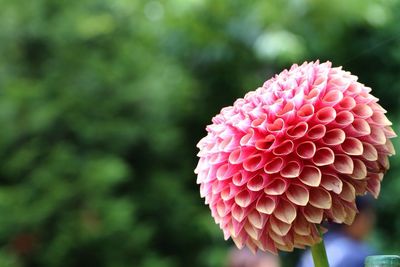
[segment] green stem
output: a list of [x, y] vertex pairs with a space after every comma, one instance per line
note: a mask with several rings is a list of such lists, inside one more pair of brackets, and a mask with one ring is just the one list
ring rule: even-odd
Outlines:
[[326, 252], [324, 242], [322, 238], [322, 241], [318, 243], [311, 247], [311, 250], [314, 263], [315, 267], [329, 267], [329, 265]]

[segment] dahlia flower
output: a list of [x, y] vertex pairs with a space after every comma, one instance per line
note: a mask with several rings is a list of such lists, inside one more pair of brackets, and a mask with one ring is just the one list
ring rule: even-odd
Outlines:
[[390, 139], [396, 136], [386, 115], [386, 111], [377, 103], [378, 99], [370, 94], [371, 89], [357, 81], [357, 77], [339, 68], [332, 68], [330, 61], [321, 64], [317, 61], [293, 66], [265, 82], [263, 86], [239, 99], [231, 106], [223, 108], [206, 129], [208, 133], [198, 144], [199, 163], [195, 170], [201, 196], [210, 207], [212, 216], [223, 232], [226, 240], [231, 237], [239, 249], [246, 245], [253, 251], [261, 250], [275, 253], [279, 250], [287, 251], [314, 245], [321, 241], [318, 227], [324, 221], [351, 224], [357, 211], [355, 197], [369, 192], [375, 197], [379, 196], [381, 179], [389, 167], [388, 157], [395, 153]]

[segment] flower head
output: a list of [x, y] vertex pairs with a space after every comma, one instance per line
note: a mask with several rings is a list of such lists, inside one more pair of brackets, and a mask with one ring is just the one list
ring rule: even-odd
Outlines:
[[254, 251], [258, 249], [275, 253], [279, 250], [292, 251], [294, 247], [301, 248], [313, 245], [321, 240], [317, 226], [326, 220], [341, 223], [351, 224], [357, 211], [355, 203], [356, 195], [363, 195], [369, 192], [377, 198], [380, 190], [380, 182], [389, 166], [388, 157], [395, 153], [390, 139], [396, 136], [386, 115], [386, 111], [377, 103], [378, 99], [370, 94], [371, 89], [356, 81], [357, 77], [339, 68], [332, 68], [330, 63], [311, 62], [293, 66], [265, 82], [263, 86], [236, 101], [233, 106], [224, 108], [212, 120], [212, 124], [207, 126], [208, 135], [199, 142], [199, 162], [195, 171], [201, 195], [209, 206], [213, 217], [224, 233], [226, 239], [231, 237], [239, 248], [246, 245]]

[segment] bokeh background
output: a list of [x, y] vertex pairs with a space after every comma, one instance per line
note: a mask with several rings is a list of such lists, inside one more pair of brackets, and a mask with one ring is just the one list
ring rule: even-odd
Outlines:
[[[296, 0], [246, 1], [224, 0], [165, 0], [149, 1], [127, 0], [34, 0], [0, 0], [0, 266], [5, 267], [127, 267], [212, 267], [223, 266], [230, 243], [226, 242], [199, 195], [193, 170], [197, 163], [195, 144], [205, 135], [205, 127], [219, 110], [260, 85], [274, 74], [296, 62], [316, 60], [329, 60], [359, 76], [361, 81], [371, 87], [386, 109], [398, 133], [400, 117], [400, 0]], [[382, 253], [400, 253], [400, 156], [391, 158], [392, 167], [384, 180], [381, 197], [377, 202], [378, 210], [377, 226], [370, 240]], [[293, 266], [299, 252], [281, 255], [285, 266]], [[395, 147], [399, 150], [399, 140], [394, 139]]]

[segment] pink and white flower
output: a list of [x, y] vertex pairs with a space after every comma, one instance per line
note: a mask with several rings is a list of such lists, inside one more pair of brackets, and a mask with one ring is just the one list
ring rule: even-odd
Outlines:
[[395, 153], [390, 139], [396, 136], [386, 115], [386, 111], [377, 103], [378, 99], [370, 94], [371, 89], [357, 81], [357, 77], [339, 68], [332, 68], [330, 61], [321, 64], [317, 61], [294, 66], [265, 82], [262, 87], [250, 92], [243, 98], [236, 100], [233, 106], [223, 108], [207, 127], [208, 134], [198, 143], [200, 160], [195, 171], [201, 195], [209, 206], [213, 217], [224, 233], [227, 240], [230, 236], [240, 249], [245, 245], [254, 251], [258, 249], [275, 253], [279, 250], [289, 251], [314, 245], [321, 240], [317, 226], [326, 220], [341, 223], [351, 224], [357, 211], [355, 203], [356, 195], [363, 195], [369, 192], [375, 197], [379, 196], [381, 180], [389, 167], [388, 157]]

